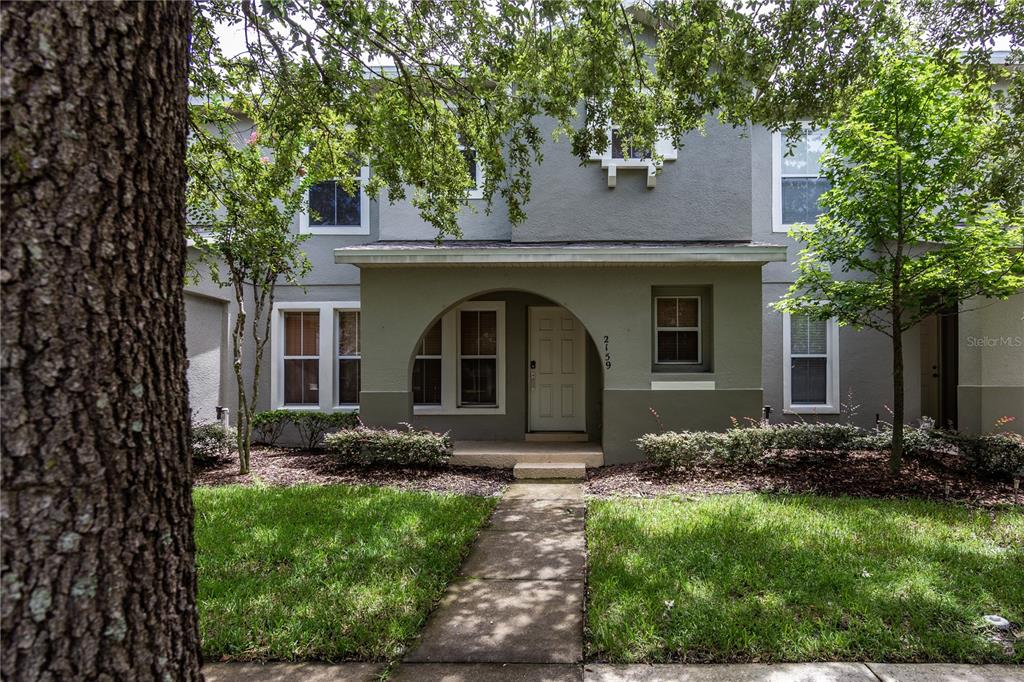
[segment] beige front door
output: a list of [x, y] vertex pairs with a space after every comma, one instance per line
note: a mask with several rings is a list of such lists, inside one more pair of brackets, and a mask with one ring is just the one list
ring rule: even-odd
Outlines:
[[529, 307], [529, 342], [528, 375], [529, 431], [585, 431], [585, 331], [579, 321], [563, 307]]

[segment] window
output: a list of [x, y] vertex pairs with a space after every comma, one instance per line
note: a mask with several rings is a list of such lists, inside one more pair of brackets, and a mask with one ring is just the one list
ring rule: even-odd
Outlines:
[[819, 201], [821, 195], [830, 188], [829, 180], [820, 177], [820, 157], [824, 149], [825, 131], [815, 129], [796, 141], [790, 154], [781, 132], [774, 135], [774, 152], [773, 169], [776, 180], [773, 213], [773, 227], [775, 231], [786, 232], [792, 226], [798, 223], [813, 224], [822, 211]]
[[656, 364], [700, 364], [702, 360], [700, 296], [660, 296], [655, 298], [655, 347]]
[[484, 181], [483, 170], [479, 162], [476, 150], [470, 147], [465, 146], [460, 136], [460, 142], [459, 147], [466, 162], [467, 171], [474, 185], [474, 186], [469, 192], [468, 199], [478, 199], [483, 198], [483, 187]]
[[497, 313], [493, 310], [462, 310], [459, 317], [459, 406], [497, 406], [497, 373], [498, 367], [497, 344]]
[[418, 346], [413, 368], [412, 383], [413, 401], [415, 405], [442, 405], [442, 367], [443, 363], [442, 346], [442, 321], [438, 320], [426, 333]]
[[651, 150], [631, 145], [617, 126], [612, 126], [609, 131], [608, 148], [602, 153], [594, 153], [589, 157], [593, 161], [600, 161], [603, 169], [607, 171], [608, 188], [614, 188], [617, 184], [617, 175], [619, 170], [644, 170], [647, 174], [647, 188], [656, 187], [656, 178], [663, 161], [673, 161], [677, 159], [677, 150], [671, 140], [666, 138], [659, 139], [654, 147], [661, 159], [655, 162]]
[[284, 313], [284, 355], [283, 359], [284, 387], [283, 401], [285, 405], [319, 405], [319, 311], [300, 311]]
[[784, 390], [786, 407], [788, 411], [811, 413], [837, 413], [839, 408], [837, 345], [838, 338], [837, 327], [832, 320], [816, 320], [804, 315], [787, 315], [784, 324], [785, 363]]
[[427, 329], [415, 349], [411, 380], [412, 396], [415, 414], [505, 414], [505, 302], [473, 300], [465, 302], [444, 314]]
[[280, 301], [274, 303], [271, 331], [271, 409], [317, 409], [323, 411], [350, 410], [358, 404], [361, 387], [361, 351], [359, 301]]
[[338, 369], [337, 373], [338, 405], [355, 405], [359, 404], [360, 380], [360, 312], [353, 310], [338, 311]]
[[623, 136], [620, 128], [614, 127], [611, 133], [611, 155], [613, 159], [648, 159], [652, 156], [649, 149], [642, 149], [627, 143], [625, 147], [623, 145]]
[[342, 185], [334, 181], [326, 181], [313, 185], [308, 192], [308, 210], [300, 214], [300, 232], [315, 234], [369, 234], [369, 200], [363, 188], [369, 178], [368, 168], [364, 167], [360, 171], [358, 188], [354, 194], [346, 191]]

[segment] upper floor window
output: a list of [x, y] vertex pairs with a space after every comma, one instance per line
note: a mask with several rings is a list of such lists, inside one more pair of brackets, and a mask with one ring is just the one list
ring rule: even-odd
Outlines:
[[609, 130], [608, 145], [604, 153], [594, 153], [589, 157], [593, 161], [600, 161], [603, 168], [607, 171], [608, 187], [613, 188], [617, 186], [618, 170], [641, 170], [646, 172], [646, 184], [648, 188], [655, 188], [657, 175], [663, 161], [673, 161], [677, 159], [677, 151], [671, 140], [663, 138], [656, 141], [655, 150], [661, 158], [655, 162], [651, 150], [632, 144], [628, 136], [617, 126], [611, 126]]
[[460, 138], [459, 148], [465, 160], [468, 173], [473, 184], [473, 188], [469, 190], [468, 199], [479, 199], [483, 198], [483, 191], [484, 179], [483, 170], [478, 158], [478, 154], [474, 148], [465, 146]]
[[784, 398], [786, 410], [792, 412], [826, 414], [839, 412], [838, 327], [833, 320], [817, 320], [804, 315], [786, 315], [784, 319], [784, 330], [783, 337], [785, 361], [784, 366]]
[[821, 213], [820, 196], [830, 188], [829, 181], [821, 176], [820, 158], [824, 148], [825, 130], [813, 130], [793, 142], [792, 148], [788, 147], [781, 133], [774, 133], [773, 172], [775, 181], [773, 211], [773, 231], [786, 232], [797, 223], [814, 224]]
[[300, 232], [314, 234], [364, 235], [369, 233], [369, 200], [364, 188], [369, 178], [369, 171], [367, 167], [363, 167], [360, 172], [358, 188], [354, 193], [348, 192], [339, 182], [327, 181], [313, 185], [308, 192], [308, 210], [300, 214]]

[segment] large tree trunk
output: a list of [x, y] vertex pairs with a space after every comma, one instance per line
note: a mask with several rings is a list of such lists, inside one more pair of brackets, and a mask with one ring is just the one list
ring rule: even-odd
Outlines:
[[123, 679], [199, 679], [199, 666], [182, 293], [188, 42], [191, 6], [187, 3], [64, 3], [0, 4], [2, 28], [3, 343], [2, 664], [5, 678], [22, 680]]

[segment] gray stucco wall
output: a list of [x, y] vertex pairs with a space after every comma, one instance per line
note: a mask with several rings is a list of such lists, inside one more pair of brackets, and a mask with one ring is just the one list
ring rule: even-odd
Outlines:
[[[530, 202], [526, 205], [527, 221], [513, 228], [508, 222], [505, 206], [496, 201], [491, 214], [486, 216], [483, 200], [471, 200], [459, 222], [465, 239], [509, 239], [526, 242], [590, 240], [749, 240], [752, 210], [750, 187], [751, 160], [750, 141], [745, 129], [734, 129], [709, 118], [705, 132], [687, 135], [677, 161], [666, 161], [653, 189], [646, 188], [646, 170], [619, 171], [617, 188], [608, 189], [606, 172], [597, 160], [583, 165], [572, 155], [568, 140], [552, 141], [553, 121], [543, 120], [539, 123], [544, 140], [544, 162], [532, 168], [533, 190]], [[381, 239], [432, 239], [437, 232], [420, 218], [408, 200], [391, 205], [384, 198], [380, 208]]]
[[[729, 417], [757, 416], [761, 403], [761, 331], [760, 267], [752, 265], [634, 268], [560, 267], [500, 268], [462, 267], [364, 268], [362, 272], [362, 338], [363, 344], [361, 409], [364, 420], [371, 424], [393, 424], [411, 419], [410, 370], [414, 346], [427, 326], [443, 312], [463, 300], [498, 291], [522, 291], [546, 297], [572, 311], [599, 344], [608, 335], [611, 366], [603, 372], [603, 439], [607, 463], [635, 460], [640, 456], [632, 442], [636, 436], [659, 428], [649, 409], [656, 408], [666, 429], [687, 429], [728, 424]], [[653, 328], [650, 301], [654, 287], [707, 286], [714, 292], [712, 318], [714, 337], [712, 371], [703, 373], [654, 374], [650, 367]], [[690, 385], [666, 391], [653, 390], [651, 380], [685, 382]], [[715, 382], [715, 390], [692, 390], [701, 382]]]

